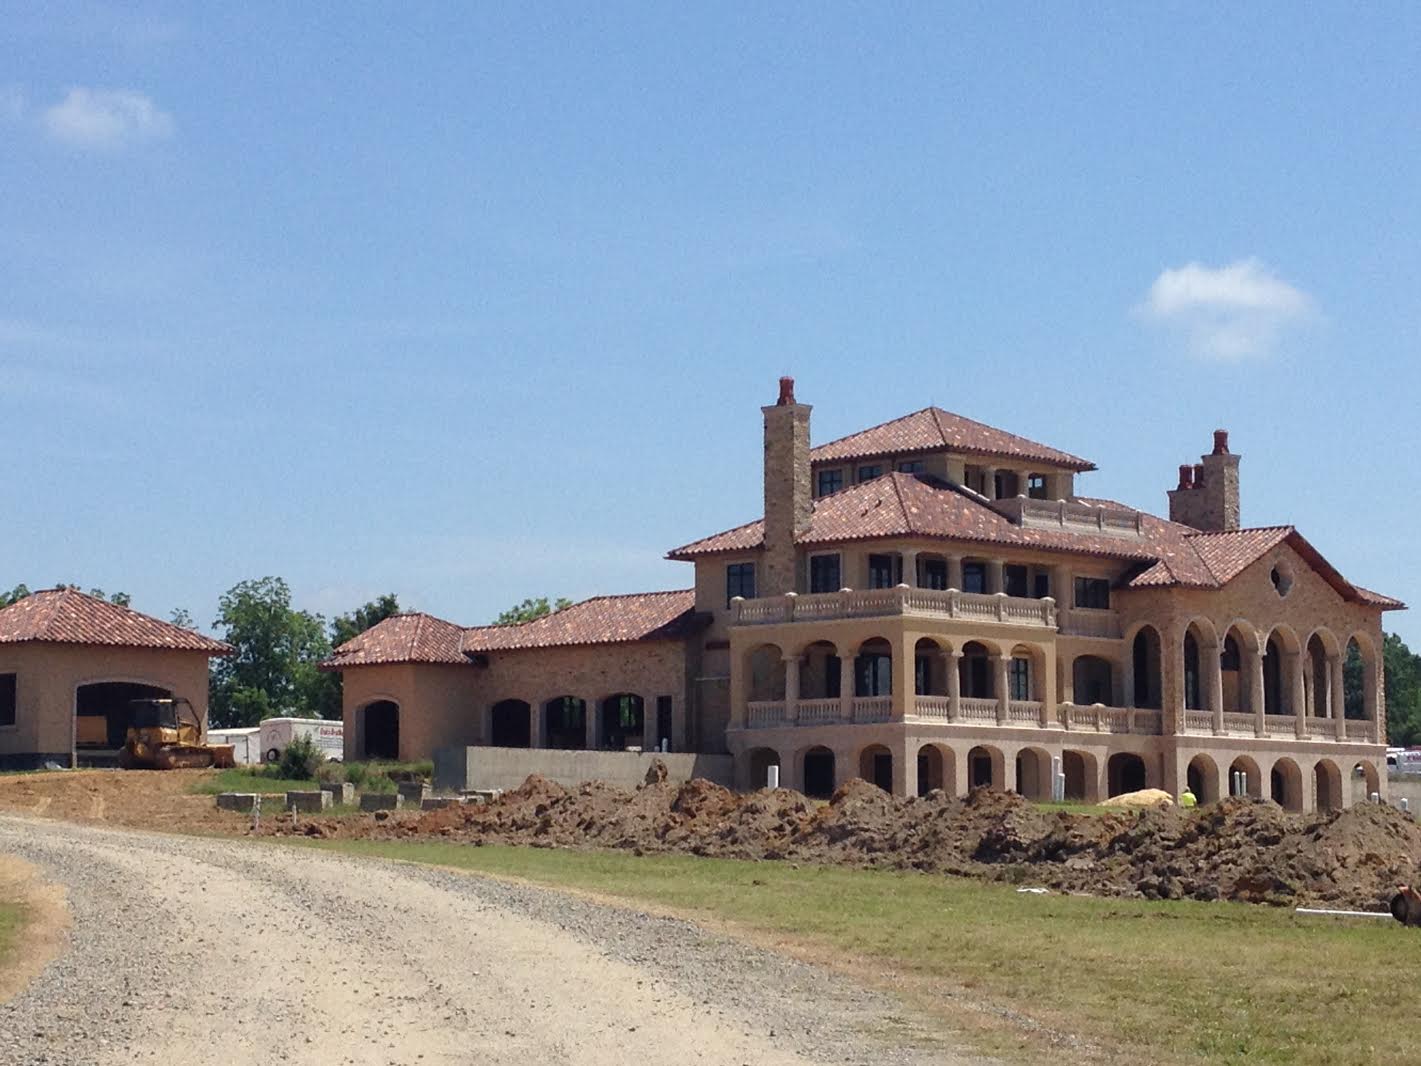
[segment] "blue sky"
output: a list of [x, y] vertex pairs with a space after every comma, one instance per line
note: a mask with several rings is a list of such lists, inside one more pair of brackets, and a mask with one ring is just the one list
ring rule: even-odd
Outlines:
[[[303, 607], [336, 614], [380, 593], [469, 625], [530, 594], [574, 596], [689, 585], [689, 567], [661, 559], [666, 549], [758, 515], [760, 414], [782, 372], [796, 376], [819, 442], [933, 403], [1093, 458], [1081, 490], [1161, 511], [1179, 463], [1196, 459], [1223, 425], [1242, 454], [1244, 524], [1294, 523], [1350, 579], [1421, 603], [1412, 550], [1418, 505], [1418, 344], [1421, 328], [1421, 7], [1380, 5], [806, 6], [250, 5], [196, 6], [0, 5], [0, 444], [9, 457], [0, 584], [72, 582], [129, 591], [139, 609], [213, 619], [219, 594], [243, 577], [285, 576]], [[1396, 613], [1386, 623], [1421, 646], [1421, 623]]]

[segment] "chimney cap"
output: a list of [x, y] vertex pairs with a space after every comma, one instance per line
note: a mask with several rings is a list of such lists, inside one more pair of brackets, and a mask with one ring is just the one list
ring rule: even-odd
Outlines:
[[1182, 490], [1193, 488], [1193, 474], [1194, 472], [1192, 464], [1181, 464], [1179, 467], [1179, 477], [1178, 488]]
[[1213, 433], [1213, 455], [1222, 455], [1229, 454], [1229, 435], [1227, 429], [1216, 429]]
[[790, 376], [780, 376], [779, 381], [779, 395], [775, 406], [787, 406], [796, 404], [794, 392], [794, 378]]

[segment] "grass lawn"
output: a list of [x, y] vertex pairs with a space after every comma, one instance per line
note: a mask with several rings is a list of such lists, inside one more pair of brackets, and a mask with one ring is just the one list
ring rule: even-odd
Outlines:
[[191, 792], [202, 794], [215, 794], [223, 792], [240, 792], [269, 794], [297, 790], [312, 790], [318, 786], [312, 779], [293, 779], [268, 776], [259, 770], [238, 767], [219, 771], [215, 775], [196, 782], [192, 787]]
[[1392, 922], [1296, 918], [1291, 912], [1239, 904], [1159, 903], [1021, 894], [1008, 887], [917, 874], [661, 856], [407, 842], [340, 841], [317, 844], [348, 852], [443, 865], [645, 902], [836, 957], [871, 975], [891, 970], [985, 1049], [1028, 1061], [1071, 1059], [1045, 1046], [1050, 1034], [1023, 1027], [1004, 1032], [999, 1007], [1096, 1045], [1096, 1061], [1141, 1062], [1400, 1064], [1417, 1062], [1414, 989], [1421, 985], [1421, 941]]

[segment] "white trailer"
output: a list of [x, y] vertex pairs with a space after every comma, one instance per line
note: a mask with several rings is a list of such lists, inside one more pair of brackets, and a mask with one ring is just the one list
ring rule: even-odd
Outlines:
[[286, 747], [298, 736], [310, 737], [330, 761], [342, 762], [344, 752], [343, 722], [320, 719], [295, 718], [268, 718], [260, 723], [260, 749], [263, 761], [268, 762], [278, 761]]
[[262, 752], [259, 727], [218, 730], [209, 730], [207, 735], [209, 744], [222, 745], [232, 745], [235, 762], [239, 765], [254, 765], [261, 762]]

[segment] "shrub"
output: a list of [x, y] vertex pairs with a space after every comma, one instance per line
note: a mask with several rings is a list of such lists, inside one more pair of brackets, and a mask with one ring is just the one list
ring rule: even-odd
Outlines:
[[278, 764], [282, 776], [291, 779], [309, 779], [315, 777], [325, 759], [323, 753], [312, 738], [305, 736], [294, 737], [282, 753]]
[[316, 773], [316, 779], [323, 784], [338, 784], [349, 780], [344, 765], [338, 762], [327, 761], [320, 765]]

